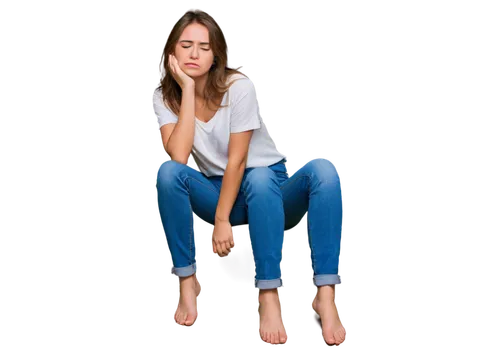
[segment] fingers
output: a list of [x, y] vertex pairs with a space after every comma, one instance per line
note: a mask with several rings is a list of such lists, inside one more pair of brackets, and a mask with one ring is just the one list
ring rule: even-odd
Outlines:
[[216, 252], [222, 257], [227, 256], [231, 251], [228, 244], [226, 243], [221, 243], [213, 241], [214, 250], [214, 254]]
[[175, 69], [174, 67], [173, 60], [173, 55], [170, 54], [169, 57], [168, 64], [170, 69], [173, 74]]
[[222, 247], [225, 253], [227, 254], [231, 251], [230, 248], [230, 244], [228, 242], [224, 242], [222, 245]]
[[220, 244], [218, 246], [213, 240], [213, 252], [219, 254], [219, 256], [227, 256], [227, 255], [230, 251], [230, 249], [228, 253], [226, 249], [225, 251]]
[[219, 250], [219, 246], [218, 248], [217, 242], [214, 235], [212, 237], [213, 251], [214, 253], [218, 253], [220, 256]]
[[230, 250], [233, 246], [234, 248], [234, 242], [232, 234], [232, 232], [227, 239], [222, 243], [223, 246], [221, 247], [225, 248], [228, 252], [232, 251]]
[[176, 71], [178, 68], [179, 68], [177, 60], [175, 56], [173, 55], [172, 54], [173, 64], [173, 65]]
[[234, 249], [236, 246], [236, 230], [233, 229], [233, 233], [230, 239], [227, 243], [227, 249], [231, 255], [232, 252], [233, 254]]
[[225, 239], [221, 240], [217, 238], [214, 231], [212, 238], [213, 249], [214, 253], [216, 252], [222, 257], [226, 256], [231, 252], [231, 248], [234, 247], [234, 242], [232, 234], [231, 234]]
[[177, 73], [179, 68], [178, 63], [176, 57], [172, 54], [170, 54], [169, 57], [169, 63], [171, 70], [173, 73]]
[[224, 256], [227, 256], [229, 254], [230, 250], [227, 243], [222, 243], [220, 244], [221, 252]]
[[236, 231], [233, 227], [233, 230], [229, 239], [226, 243], [226, 248], [228, 252], [228, 255], [232, 254], [236, 245]]

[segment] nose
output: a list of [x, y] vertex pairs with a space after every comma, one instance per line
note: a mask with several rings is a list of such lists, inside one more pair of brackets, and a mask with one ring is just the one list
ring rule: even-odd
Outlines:
[[199, 49], [195, 48], [197, 47], [193, 45], [193, 47], [192, 45], [193, 50], [190, 57], [194, 60], [198, 59]]

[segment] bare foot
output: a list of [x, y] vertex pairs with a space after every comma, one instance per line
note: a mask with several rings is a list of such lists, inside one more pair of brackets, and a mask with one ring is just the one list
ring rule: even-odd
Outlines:
[[179, 324], [188, 326], [193, 325], [197, 317], [197, 305], [196, 298], [199, 294], [201, 290], [201, 286], [198, 281], [195, 274], [192, 275], [187, 277], [179, 277], [180, 285], [180, 294], [178, 307], [175, 313], [174, 317], [175, 321]]
[[338, 345], [345, 340], [346, 332], [340, 321], [337, 309], [334, 301], [335, 295], [335, 285], [326, 285], [318, 287], [318, 292], [312, 304], [313, 308], [320, 317], [322, 328], [323, 337], [326, 343], [330, 345]]
[[262, 340], [268, 343], [275, 344], [282, 344], [286, 342], [287, 338], [281, 315], [281, 308], [277, 288], [273, 289], [259, 289], [259, 306], [258, 310], [260, 317], [260, 328], [259, 330]]

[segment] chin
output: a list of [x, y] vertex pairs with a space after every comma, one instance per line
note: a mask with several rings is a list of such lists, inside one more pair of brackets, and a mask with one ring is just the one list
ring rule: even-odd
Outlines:
[[199, 69], [196, 69], [196, 71], [186, 71], [186, 74], [190, 76], [192, 78], [196, 78], [201, 77], [209, 73], [208, 72], [208, 71], [203, 72]]

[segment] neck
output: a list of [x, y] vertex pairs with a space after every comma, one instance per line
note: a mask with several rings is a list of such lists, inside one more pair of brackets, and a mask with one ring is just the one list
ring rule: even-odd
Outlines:
[[204, 91], [208, 78], [208, 72], [202, 76], [193, 78], [193, 79], [195, 83], [195, 96], [201, 99], [204, 97]]

